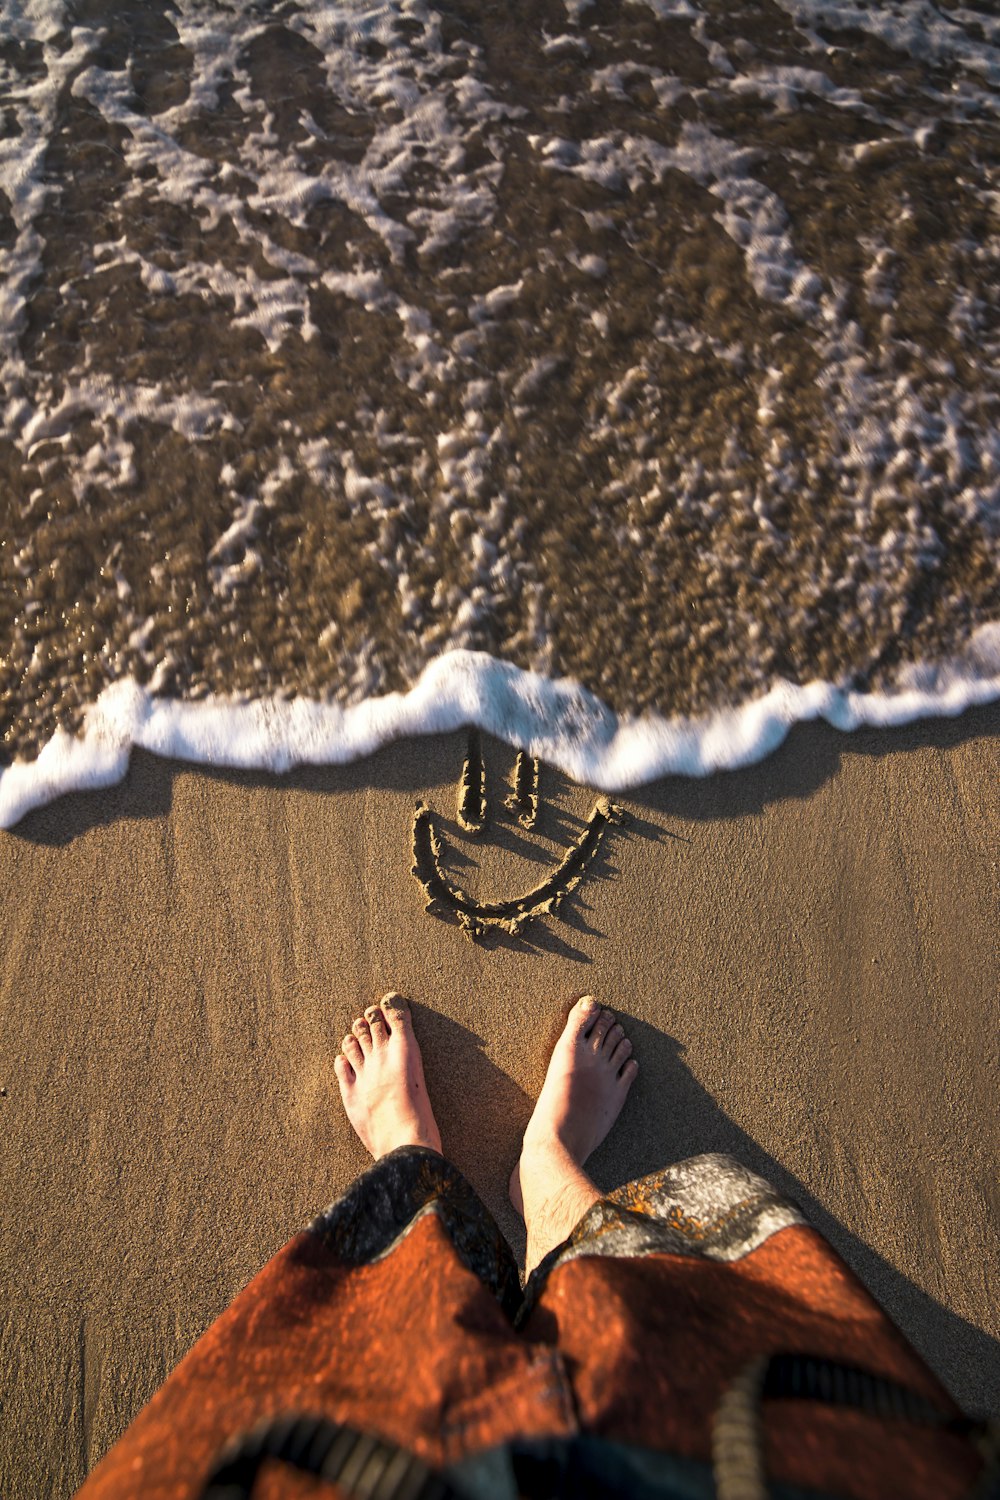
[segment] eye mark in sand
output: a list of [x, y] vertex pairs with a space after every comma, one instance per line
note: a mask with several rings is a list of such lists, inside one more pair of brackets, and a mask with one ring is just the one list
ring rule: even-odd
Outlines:
[[467, 833], [479, 835], [486, 823], [487, 811], [484, 762], [482, 757], [480, 736], [478, 730], [472, 730], [469, 736], [468, 747], [459, 784], [459, 798], [457, 810], [457, 822]]
[[[577, 888], [594, 860], [608, 825], [622, 821], [623, 809], [602, 796], [596, 802], [578, 839], [566, 849], [558, 866], [538, 884], [519, 897], [490, 902], [477, 900], [448, 879], [440, 867], [444, 844], [434, 825], [432, 813], [422, 802], [417, 804], [412, 829], [413, 874], [427, 895], [426, 909], [440, 914], [451, 913], [472, 941], [492, 926], [516, 936], [525, 925], [544, 915], [557, 913], [563, 901]], [[487, 819], [485, 772], [479, 731], [472, 730], [459, 784], [457, 821], [470, 834], [481, 835]], [[538, 812], [538, 761], [519, 750], [512, 778], [512, 790], [504, 803], [524, 829], [534, 828]]]

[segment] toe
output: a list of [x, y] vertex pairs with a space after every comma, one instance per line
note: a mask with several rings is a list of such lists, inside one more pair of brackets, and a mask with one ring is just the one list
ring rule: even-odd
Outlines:
[[634, 1058], [630, 1058], [625, 1064], [619, 1075], [620, 1081], [626, 1090], [630, 1088], [639, 1070], [638, 1062]]
[[381, 1008], [390, 1032], [405, 1031], [410, 1023], [410, 1011], [408, 1002], [404, 997], [395, 992], [389, 992], [382, 998]]
[[363, 1016], [356, 1019], [353, 1024], [352, 1030], [364, 1054], [368, 1055], [372, 1049], [372, 1040], [371, 1031], [367, 1019]]
[[631, 1041], [623, 1034], [615, 1046], [610, 1058], [612, 1067], [619, 1071], [631, 1055], [633, 1050]]
[[600, 1050], [609, 1031], [614, 1024], [614, 1016], [609, 1010], [602, 1010], [597, 1019], [590, 1034], [590, 1040], [595, 1052]]
[[374, 1046], [383, 1044], [388, 1040], [389, 1029], [380, 1006], [372, 1006], [366, 1010], [365, 1014]]
[[334, 1062], [334, 1069], [342, 1095], [355, 1082], [356, 1076], [353, 1068], [345, 1055], [339, 1053]]
[[624, 1037], [624, 1031], [620, 1023], [614, 1022], [610, 1027], [605, 1037], [603, 1047], [603, 1053], [610, 1059], [619, 1044]]
[[570, 1011], [567, 1023], [567, 1029], [572, 1031], [579, 1038], [583, 1038], [589, 1035], [593, 1025], [600, 1013], [600, 1008], [592, 995], [582, 995], [575, 1003]]
[[362, 1065], [364, 1056], [361, 1045], [357, 1039], [351, 1032], [344, 1037], [342, 1044], [342, 1052], [354, 1072], [358, 1071]]

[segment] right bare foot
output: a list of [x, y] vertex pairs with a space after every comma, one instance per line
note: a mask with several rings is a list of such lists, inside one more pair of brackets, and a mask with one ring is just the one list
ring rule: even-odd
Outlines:
[[355, 1020], [351, 1031], [343, 1038], [342, 1051], [334, 1063], [342, 1100], [351, 1125], [373, 1157], [379, 1158], [404, 1145], [422, 1145], [441, 1152], [441, 1139], [426, 1089], [419, 1046], [414, 1035], [409, 1004], [393, 991]]
[[579, 1170], [606, 1137], [619, 1114], [638, 1071], [638, 1063], [631, 1057], [632, 1045], [612, 1013], [587, 995], [575, 1003], [552, 1054], [541, 1093], [525, 1132], [521, 1157], [510, 1178], [510, 1197], [519, 1214], [524, 1214], [524, 1173], [553, 1175], [555, 1162], [569, 1162]]

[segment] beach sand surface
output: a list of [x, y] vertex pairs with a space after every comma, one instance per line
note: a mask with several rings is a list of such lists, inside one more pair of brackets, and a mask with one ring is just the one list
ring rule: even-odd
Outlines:
[[477, 841], [454, 822], [464, 734], [399, 742], [361, 763], [276, 777], [206, 770], [135, 753], [126, 782], [106, 792], [63, 797], [0, 838], [0, 1410], [0, 1492], [9, 1500], [69, 1495], [205, 1327], [279, 1246], [341, 1191], [367, 1161], [337, 1101], [331, 1058], [354, 1014], [391, 987], [409, 994], [445, 1145], [521, 1249], [505, 1183], [568, 1001], [588, 990], [619, 1012], [642, 1066], [619, 1125], [591, 1165], [602, 1186], [704, 1150], [732, 1151], [799, 1200], [967, 1408], [996, 1409], [1000, 1363], [996, 1241], [997, 959], [1000, 706], [884, 734], [802, 726], [762, 765], [701, 781], [667, 779], [620, 799], [629, 817], [609, 832], [593, 870], [559, 918], [473, 946], [454, 923], [427, 913], [411, 871], [410, 830], [418, 798], [437, 811], [455, 875], [473, 893], [504, 898], [531, 887], [578, 834], [595, 794], [543, 766], [539, 826], [526, 833], [502, 807], [514, 751], [485, 740], [490, 825]]

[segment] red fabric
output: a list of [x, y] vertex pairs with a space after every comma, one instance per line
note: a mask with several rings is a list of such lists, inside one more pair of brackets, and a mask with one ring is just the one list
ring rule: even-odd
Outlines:
[[[905, 1341], [820, 1235], [809, 1228], [785, 1227], [741, 1260], [726, 1264], [683, 1255], [654, 1254], [628, 1260], [586, 1255], [556, 1267], [522, 1330], [515, 1331], [493, 1294], [461, 1263], [437, 1214], [427, 1213], [375, 1264], [346, 1268], [314, 1234], [300, 1234], [279, 1253], [205, 1334], [80, 1490], [81, 1500], [192, 1500], [225, 1441], [270, 1416], [291, 1410], [327, 1415], [400, 1443], [436, 1465], [520, 1435], [568, 1435], [580, 1430], [704, 1460], [710, 1457], [710, 1421], [719, 1397], [745, 1362], [761, 1352], [791, 1350], [831, 1356], [893, 1378], [951, 1410], [945, 1394]], [[925, 1434], [908, 1425], [786, 1401], [764, 1405], [768, 1474], [864, 1500], [905, 1495], [911, 1500], [948, 1500], [965, 1492], [979, 1467], [969, 1448], [953, 1437]], [[258, 1488], [263, 1500], [333, 1494], [331, 1489], [274, 1467]]]
[[532, 1346], [515, 1335], [496, 1298], [461, 1264], [439, 1219], [430, 1213], [419, 1220], [387, 1257], [370, 1266], [344, 1268], [311, 1233], [300, 1234], [281, 1250], [202, 1337], [78, 1493], [89, 1500], [141, 1495], [146, 1500], [179, 1500], [197, 1495], [214, 1458], [229, 1437], [289, 1409], [327, 1415], [397, 1441], [434, 1464], [512, 1436], [573, 1431], [572, 1398], [557, 1355], [545, 1345]]
[[[728, 1264], [694, 1257], [653, 1255], [634, 1259], [582, 1258], [568, 1262], [555, 1272], [523, 1332], [560, 1348], [572, 1383], [581, 1425], [588, 1432], [708, 1461], [711, 1451], [711, 1422], [719, 1400], [741, 1370], [757, 1355], [793, 1351], [831, 1358], [896, 1380], [951, 1413], [956, 1410], [927, 1367], [821, 1235], [810, 1227], [783, 1228], [746, 1257]], [[825, 1488], [861, 1500], [884, 1496], [943, 1497], [963, 1495], [979, 1465], [961, 1440], [926, 1434], [911, 1426], [795, 1400], [764, 1403], [766, 1473], [788, 1482]]]

